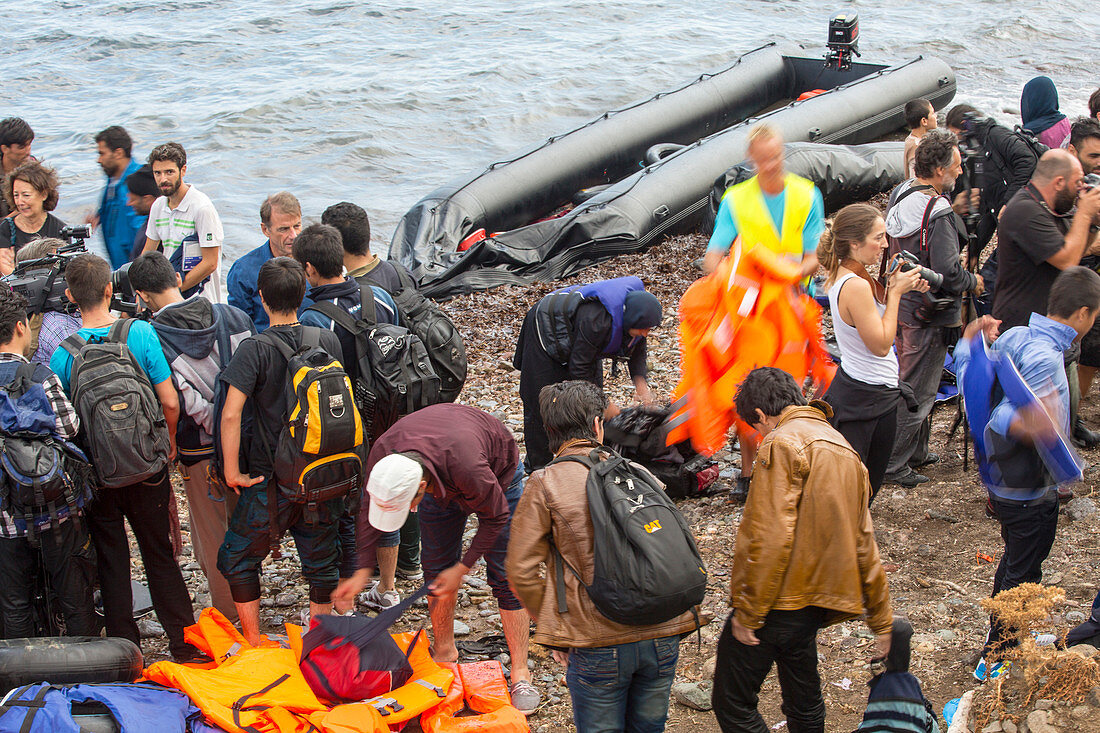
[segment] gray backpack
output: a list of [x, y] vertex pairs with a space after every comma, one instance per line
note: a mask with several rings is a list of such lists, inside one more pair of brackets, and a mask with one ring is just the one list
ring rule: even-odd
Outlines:
[[167, 426], [159, 401], [147, 376], [125, 343], [133, 320], [124, 318], [112, 324], [105, 339], [90, 342], [75, 333], [60, 344], [73, 358], [70, 379], [72, 402], [80, 417], [85, 445], [98, 477], [100, 487], [115, 488], [133, 485], [157, 474], [167, 466], [169, 450]]

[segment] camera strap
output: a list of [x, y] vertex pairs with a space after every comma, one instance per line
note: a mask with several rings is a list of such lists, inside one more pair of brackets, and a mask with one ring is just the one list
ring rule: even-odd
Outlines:
[[928, 225], [934, 208], [937, 202], [941, 197], [939, 194], [930, 198], [925, 210], [922, 220], [921, 229], [920, 252], [927, 252], [927, 239]]

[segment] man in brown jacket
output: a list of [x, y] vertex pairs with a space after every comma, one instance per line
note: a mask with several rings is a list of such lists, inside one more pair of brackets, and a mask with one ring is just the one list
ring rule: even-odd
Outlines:
[[885, 657], [889, 649], [892, 618], [886, 578], [881, 564], [868, 506], [871, 484], [857, 453], [827, 421], [829, 406], [817, 401], [808, 406], [792, 376], [776, 368], [758, 368], [749, 373], [737, 392], [736, 407], [739, 417], [764, 436], [736, 541], [731, 578], [731, 613], [719, 640], [713, 694], [714, 711], [724, 732], [768, 733], [769, 729], [757, 710], [758, 692], [773, 663], [777, 665], [785, 713], [790, 733], [824, 732], [825, 711], [817, 667], [816, 635], [820, 628], [866, 614], [868, 626], [876, 635], [876, 657]]
[[[572, 699], [575, 728], [580, 731], [628, 731], [643, 733], [664, 731], [670, 694], [677, 664], [680, 636], [696, 629], [695, 615], [690, 611], [664, 623], [647, 626], [627, 626], [608, 620], [596, 608], [573, 572], [563, 572], [567, 612], [559, 612], [551, 543], [559, 550], [566, 564], [591, 584], [594, 572], [593, 527], [586, 496], [587, 468], [577, 461], [555, 463], [532, 473], [513, 516], [506, 563], [507, 578], [530, 615], [537, 623], [534, 641], [554, 649], [555, 659], [567, 664], [566, 680]], [[586, 455], [599, 446], [603, 433], [602, 417], [608, 402], [600, 390], [590, 382], [576, 380], [545, 386], [539, 393], [540, 412], [554, 456]], [[545, 575], [538, 569], [545, 562]]]

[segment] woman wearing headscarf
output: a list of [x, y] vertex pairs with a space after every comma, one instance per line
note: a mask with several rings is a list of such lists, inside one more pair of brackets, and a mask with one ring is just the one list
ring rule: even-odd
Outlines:
[[1050, 148], [1062, 147], [1070, 132], [1070, 121], [1059, 110], [1058, 93], [1052, 80], [1046, 76], [1038, 76], [1025, 83], [1021, 98], [1021, 113], [1024, 129], [1036, 136], [1044, 144]]

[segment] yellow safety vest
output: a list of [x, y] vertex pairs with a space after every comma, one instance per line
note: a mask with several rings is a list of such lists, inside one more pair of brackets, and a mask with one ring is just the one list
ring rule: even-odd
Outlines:
[[742, 251], [746, 251], [758, 244], [763, 244], [776, 253], [800, 262], [803, 256], [803, 229], [813, 204], [814, 183], [809, 180], [793, 174], [787, 174], [785, 178], [785, 198], [782, 231], [777, 231], [756, 176], [730, 187], [723, 196], [723, 200], [728, 197], [731, 211], [738, 234], [742, 241]]

